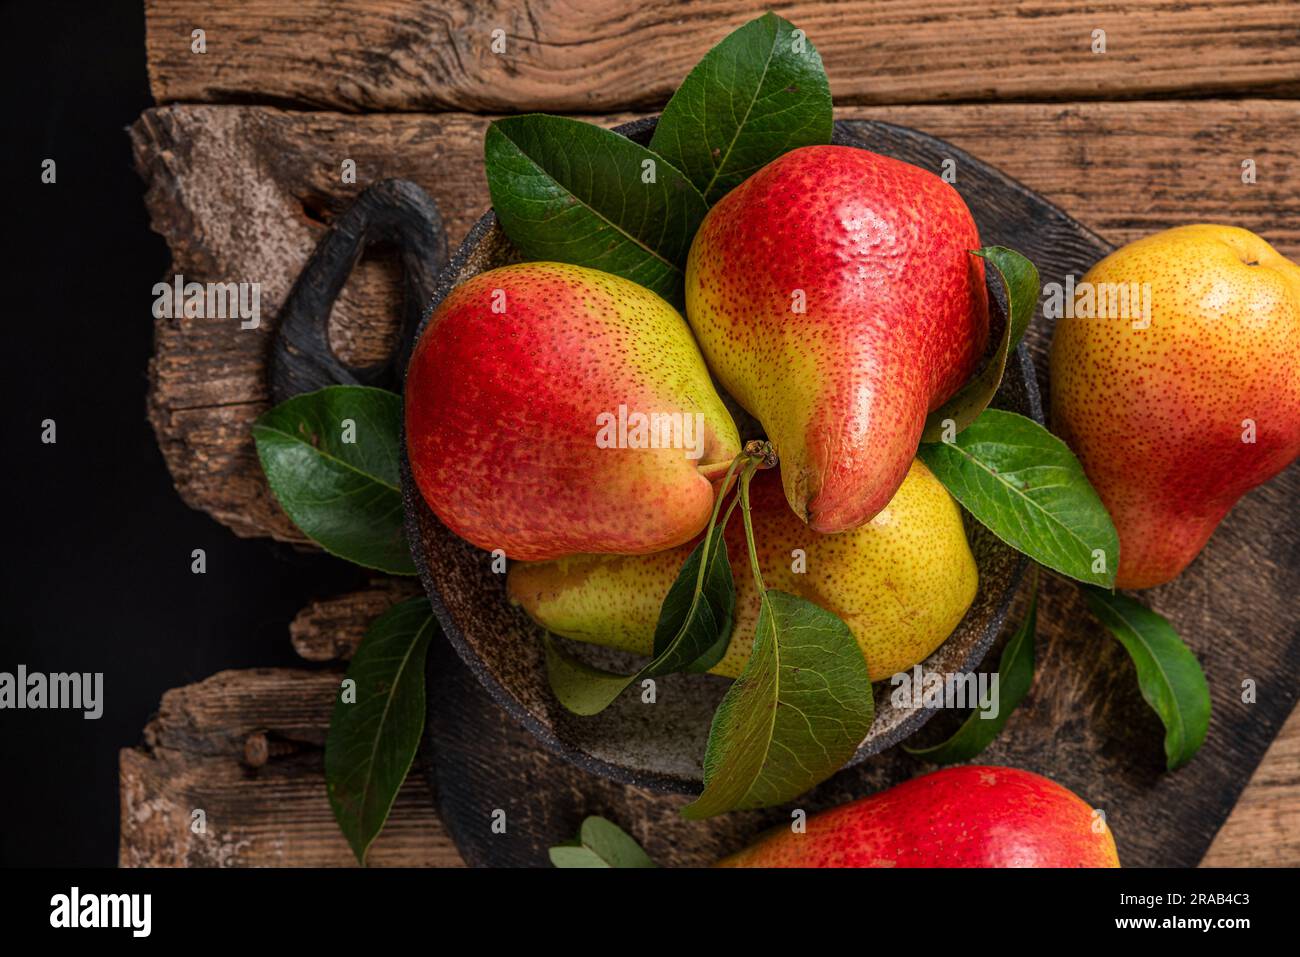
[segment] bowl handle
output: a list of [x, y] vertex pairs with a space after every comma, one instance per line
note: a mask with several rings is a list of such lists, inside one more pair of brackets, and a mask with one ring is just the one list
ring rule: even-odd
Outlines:
[[[369, 186], [334, 221], [297, 278], [281, 310], [273, 336], [268, 371], [271, 398], [277, 404], [293, 396], [332, 385], [370, 385], [400, 390], [415, 332], [448, 256], [446, 238], [438, 208], [420, 186], [405, 179], [384, 179]], [[329, 325], [333, 304], [365, 249], [376, 242], [392, 243], [400, 252], [404, 282], [403, 320], [396, 349], [391, 357], [373, 365], [355, 368], [342, 362], [329, 345]]]

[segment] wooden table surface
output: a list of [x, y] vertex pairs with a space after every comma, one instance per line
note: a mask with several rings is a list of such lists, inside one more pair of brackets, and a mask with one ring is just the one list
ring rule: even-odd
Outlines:
[[[148, 70], [155, 101], [129, 130], [153, 226], [171, 246], [174, 272], [196, 281], [260, 281], [263, 316], [273, 316], [331, 218], [369, 182], [389, 175], [413, 179], [435, 198], [454, 245], [489, 202], [481, 164], [482, 133], [492, 113], [538, 110], [582, 114], [607, 125], [660, 108], [680, 79], [709, 47], [764, 7], [728, 0], [676, 3], [617, 0], [492, 0], [471, 4], [409, 0], [304, 0], [289, 14], [278, 0], [247, 0], [217, 7], [200, 0], [146, 0]], [[926, 130], [998, 166], [1117, 244], [1181, 222], [1213, 221], [1245, 226], [1300, 261], [1300, 2], [1115, 3], [854, 1], [771, 5], [806, 31], [823, 55], [840, 117], [875, 118]], [[140, 746], [121, 753], [121, 862], [125, 865], [346, 865], [352, 862], [326, 801], [320, 751], [341, 663], [375, 614], [415, 585], [379, 579], [368, 589], [305, 608], [290, 628], [294, 646], [315, 668], [225, 672], [167, 693]], [[248, 426], [269, 405], [263, 368], [267, 330], [240, 331], [237, 324], [159, 319], [148, 412], [180, 496], [239, 534], [304, 543], [270, 496], [254, 454]], [[1293, 714], [1211, 847], [1204, 864], [1300, 864], [1300, 714]], [[382, 358], [397, 328], [400, 277], [395, 260], [382, 252], [364, 257], [334, 309], [335, 351], [353, 363]], [[422, 773], [413, 773], [370, 857], [376, 865], [451, 865], [460, 859], [434, 814]], [[189, 814], [198, 806], [207, 811], [208, 834], [193, 834]], [[357, 185], [339, 181], [344, 159], [356, 161]], [[495, 30], [505, 31], [506, 53], [490, 51]], [[1254, 160], [1257, 181], [1242, 183], [1241, 166]], [[193, 52], [195, 29], [202, 29], [206, 52]]]

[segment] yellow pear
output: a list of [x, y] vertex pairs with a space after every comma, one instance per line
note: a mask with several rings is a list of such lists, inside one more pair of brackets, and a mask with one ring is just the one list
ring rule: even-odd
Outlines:
[[[813, 532], [788, 506], [777, 471], [759, 472], [751, 486], [751, 501], [757, 551], [766, 587], [802, 596], [842, 618], [863, 648], [873, 682], [884, 679], [924, 659], [945, 640], [961, 620], [977, 592], [977, 568], [965, 536], [959, 509], [944, 487], [920, 461], [913, 461], [904, 481], [888, 505], [869, 522], [850, 532], [828, 535]], [[544, 628], [563, 636], [649, 656], [661, 605], [695, 542], [669, 550], [641, 556], [582, 555], [541, 562], [512, 563], [507, 580], [508, 596]], [[730, 645], [712, 673], [738, 677], [750, 654], [760, 606], [750, 567], [739, 508], [726, 529], [726, 544], [736, 586], [735, 624]]]

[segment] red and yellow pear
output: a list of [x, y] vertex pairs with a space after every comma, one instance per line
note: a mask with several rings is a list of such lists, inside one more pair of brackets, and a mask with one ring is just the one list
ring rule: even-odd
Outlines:
[[1172, 580], [1199, 554], [1222, 519], [1244, 493], [1275, 476], [1300, 454], [1300, 268], [1249, 230], [1203, 224], [1173, 228], [1130, 243], [1101, 260], [1083, 277], [1078, 289], [1090, 296], [1057, 321], [1051, 351], [1052, 426], [1073, 449], [1114, 521], [1121, 542], [1116, 586], [1143, 589]]
[[791, 508], [817, 532], [836, 533], [860, 527], [886, 506], [906, 477], [927, 417], [968, 380], [986, 349], [989, 321], [983, 262], [970, 254], [981, 246], [975, 222], [957, 191], [936, 174], [894, 159], [845, 146], [809, 146], [783, 154], [722, 198], [707, 214], [689, 252], [686, 276], [687, 317], [711, 369], [730, 394], [761, 423], [780, 457], [785, 492]]
[[628, 280], [589, 268], [536, 261], [481, 273], [454, 288], [437, 308], [412, 354], [405, 389], [406, 442], [413, 478], [427, 504], [447, 527], [473, 544], [521, 560], [544, 560], [577, 553], [650, 554], [688, 541], [708, 524], [717, 484], [741, 449], [735, 425], [713, 386], [700, 353], [683, 318], [664, 299]]
[[1115, 842], [1103, 817], [1073, 792], [1040, 775], [1008, 767], [960, 766], [924, 774], [887, 790], [810, 817], [802, 834], [784, 826], [742, 851], [717, 863], [723, 867], [869, 868], [877, 867], [1038, 868], [1119, 867]]

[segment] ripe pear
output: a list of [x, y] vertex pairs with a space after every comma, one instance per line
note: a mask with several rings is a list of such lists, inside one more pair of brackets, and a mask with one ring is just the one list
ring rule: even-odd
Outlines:
[[722, 198], [708, 213], [692, 244], [685, 273], [687, 317], [713, 372], [727, 391], [762, 424], [780, 459], [789, 506], [817, 532], [832, 533], [858, 528], [885, 507], [901, 484], [917, 448], [927, 414], [952, 396], [972, 375], [987, 346], [989, 320], [983, 261], [969, 254], [981, 245], [973, 217], [955, 189], [936, 175], [906, 163], [848, 146], [809, 146], [782, 155]]
[[959, 766], [928, 773], [871, 796], [828, 810], [807, 820], [805, 834], [783, 826], [750, 847], [717, 863], [721, 867], [1119, 867], [1118, 854], [1109, 828], [1078, 795], [1044, 777], [1019, 769], [982, 766]]
[[684, 319], [663, 299], [633, 282], [594, 269], [538, 261], [480, 273], [452, 290], [434, 312], [410, 359], [405, 390], [406, 441], [413, 478], [426, 502], [446, 526], [475, 545], [523, 560], [543, 560], [576, 553], [653, 553], [688, 541], [708, 524], [717, 483], [741, 449], [736, 427], [713, 385]]
[[[842, 618], [861, 645], [873, 682], [909, 668], [937, 648], [960, 622], [976, 593], [979, 575], [965, 535], [959, 510], [943, 486], [920, 461], [914, 461], [896, 496], [870, 522], [851, 532], [829, 537], [811, 531], [786, 505], [778, 474], [758, 472], [751, 485], [751, 505], [757, 551], [766, 586], [806, 598]], [[568, 637], [649, 656], [662, 602], [694, 544], [646, 556], [579, 556], [551, 562], [511, 564], [507, 581], [508, 596], [546, 630]], [[750, 656], [760, 602], [751, 571], [739, 507], [726, 528], [725, 539], [736, 588], [735, 622], [729, 648], [712, 672], [733, 678], [739, 675]]]
[[[1113, 519], [1121, 541], [1116, 586], [1133, 589], [1158, 585], [1173, 579], [1198, 555], [1219, 523], [1243, 493], [1275, 476], [1300, 454], [1300, 267], [1281, 256], [1267, 242], [1247, 230], [1215, 224], [1173, 228], [1130, 243], [1101, 260], [1084, 276], [1079, 289], [1092, 297], [1074, 302], [1074, 314], [1057, 320], [1050, 358], [1053, 427], [1073, 449]], [[1100, 296], [1128, 291], [1126, 315], [1108, 318], [1099, 314]]]

